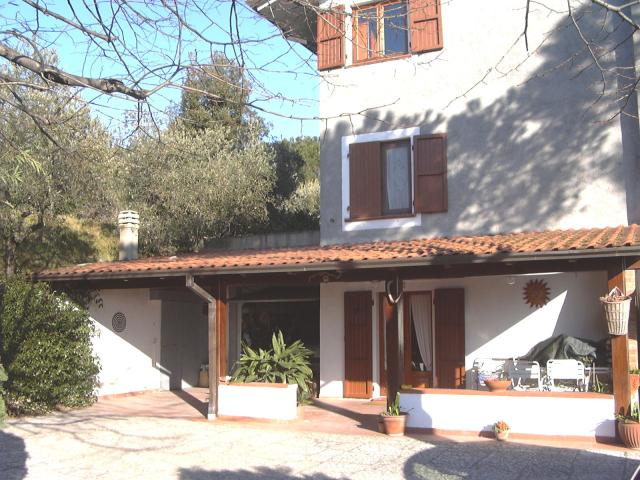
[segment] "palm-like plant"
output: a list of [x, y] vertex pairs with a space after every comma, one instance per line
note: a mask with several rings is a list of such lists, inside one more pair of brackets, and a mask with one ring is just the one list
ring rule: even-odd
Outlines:
[[242, 354], [236, 364], [231, 381], [240, 382], [279, 383], [298, 384], [298, 400], [301, 401], [311, 395], [312, 371], [309, 365], [309, 359], [312, 353], [299, 339], [289, 345], [285, 343], [282, 332], [278, 331], [272, 335], [272, 349], [266, 350], [260, 348], [255, 350], [244, 344]]

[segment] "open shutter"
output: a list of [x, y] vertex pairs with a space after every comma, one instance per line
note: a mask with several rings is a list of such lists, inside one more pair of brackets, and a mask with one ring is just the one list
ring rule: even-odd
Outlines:
[[415, 53], [443, 49], [442, 22], [441, 9], [440, 0], [409, 0], [409, 15], [411, 38], [411, 51]]
[[414, 137], [415, 161], [415, 212], [420, 213], [434, 213], [447, 211], [447, 178], [446, 135], [440, 134]]
[[317, 29], [317, 46], [318, 70], [325, 70], [342, 66], [345, 64], [344, 42], [345, 22], [344, 7], [340, 6], [331, 11], [318, 14]]
[[434, 293], [435, 327], [436, 388], [464, 388], [465, 382], [465, 293], [463, 288], [448, 288], [444, 289], [436, 289]]
[[363, 143], [354, 143], [349, 146], [349, 159], [350, 219], [363, 219], [382, 216], [382, 191], [380, 142], [365, 142]]

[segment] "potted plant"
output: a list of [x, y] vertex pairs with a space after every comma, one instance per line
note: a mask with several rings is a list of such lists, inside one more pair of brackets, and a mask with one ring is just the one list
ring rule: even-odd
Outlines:
[[638, 404], [634, 403], [626, 414], [621, 413], [616, 416], [618, 433], [623, 443], [627, 448], [640, 449], [640, 414]]
[[503, 371], [501, 373], [491, 377], [484, 380], [485, 385], [493, 392], [499, 392], [508, 390], [511, 385], [511, 381]]
[[618, 287], [614, 287], [608, 294], [599, 298], [603, 306], [609, 334], [612, 335], [626, 335], [628, 331], [628, 322], [630, 310], [631, 297], [623, 293]]
[[385, 433], [390, 436], [403, 436], [405, 432], [407, 413], [400, 410], [400, 395], [397, 393], [394, 401], [388, 406], [387, 410], [381, 413], [381, 417]]
[[629, 381], [631, 390], [634, 391], [638, 390], [639, 387], [640, 389], [640, 369], [636, 368], [634, 368], [629, 370]]
[[506, 441], [509, 435], [510, 429], [509, 425], [505, 421], [501, 420], [493, 424], [493, 428], [496, 439], [500, 441]]

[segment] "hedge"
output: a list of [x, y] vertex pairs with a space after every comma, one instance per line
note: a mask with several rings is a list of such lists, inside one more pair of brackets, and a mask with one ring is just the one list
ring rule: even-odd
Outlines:
[[21, 280], [13, 279], [0, 284], [0, 353], [8, 378], [4, 386], [4, 397], [9, 413], [17, 415], [46, 413], [58, 407], [84, 407], [95, 401], [99, 363], [92, 350], [92, 338], [95, 334], [95, 328], [87, 311], [74, 303], [65, 295], [52, 291], [48, 285], [39, 283], [34, 284]]

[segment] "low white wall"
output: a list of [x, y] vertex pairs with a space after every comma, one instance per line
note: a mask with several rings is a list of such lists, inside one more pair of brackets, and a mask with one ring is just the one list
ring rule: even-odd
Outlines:
[[[606, 272], [572, 272], [512, 276], [514, 284], [509, 286], [507, 276], [495, 276], [424, 280], [410, 280], [405, 282], [405, 291], [432, 291], [438, 288], [461, 287], [465, 289], [465, 362], [467, 370], [471, 369], [475, 358], [484, 357], [516, 357], [524, 355], [537, 343], [549, 337], [562, 333], [583, 338], [597, 340], [607, 336], [606, 327], [597, 298], [607, 290]], [[339, 397], [343, 396], [344, 362], [344, 291], [368, 290], [373, 292], [372, 321], [372, 332], [374, 396], [379, 395], [378, 316], [378, 293], [384, 290], [383, 282], [337, 283], [320, 284], [320, 397]], [[523, 287], [531, 279], [540, 279], [546, 281], [550, 291], [548, 304], [538, 309], [532, 308], [523, 301]]]
[[220, 384], [218, 391], [218, 415], [223, 416], [245, 417], [280, 420], [294, 420], [297, 416], [297, 385], [277, 385], [270, 386], [266, 384]]
[[[114, 394], [160, 388], [161, 384], [161, 374], [155, 365], [160, 355], [160, 334], [161, 302], [157, 300], [149, 300], [149, 289], [118, 289], [99, 291], [102, 302], [101, 306], [94, 304], [90, 307], [90, 314], [97, 326], [98, 334], [93, 340], [94, 351], [100, 360], [101, 366], [98, 395]], [[112, 325], [112, 317], [117, 311], [126, 315], [126, 329], [119, 333], [114, 331]]]
[[407, 427], [475, 432], [491, 431], [494, 423], [500, 420], [506, 421], [513, 433], [540, 435], [559, 435], [589, 437], [615, 437], [614, 401], [612, 397], [579, 398], [554, 396], [511, 396], [496, 394], [482, 394], [402, 393], [400, 401], [401, 409], [409, 413], [407, 421]]

